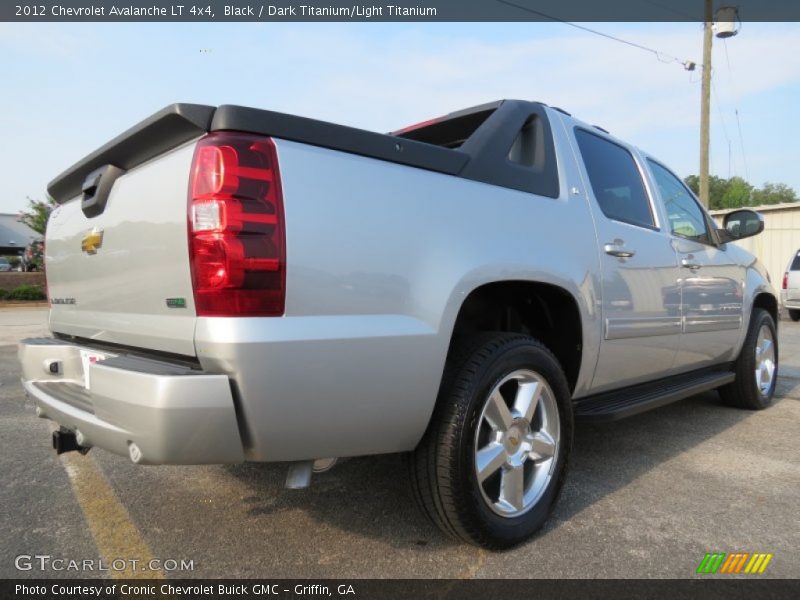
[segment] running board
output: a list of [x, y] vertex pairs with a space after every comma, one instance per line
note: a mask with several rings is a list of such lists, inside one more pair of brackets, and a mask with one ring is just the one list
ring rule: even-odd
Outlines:
[[576, 420], [583, 422], [603, 422], [614, 421], [641, 413], [716, 388], [735, 381], [735, 374], [728, 371], [704, 371], [698, 373], [678, 376], [638, 385], [628, 388], [601, 393], [576, 400], [574, 406]]

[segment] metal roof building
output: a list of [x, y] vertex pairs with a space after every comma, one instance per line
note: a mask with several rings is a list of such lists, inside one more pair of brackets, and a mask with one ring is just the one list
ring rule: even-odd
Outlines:
[[42, 236], [23, 223], [19, 222], [17, 214], [12, 214], [0, 213], [0, 256], [5, 255], [21, 255], [26, 247], [33, 241], [43, 238]]
[[[745, 207], [757, 211], [764, 217], [765, 229], [761, 234], [736, 243], [754, 254], [766, 267], [771, 277], [772, 284], [777, 291], [781, 286], [783, 274], [791, 258], [795, 256], [800, 248], [800, 202], [750, 207]], [[709, 211], [720, 227], [724, 215], [736, 209]]]

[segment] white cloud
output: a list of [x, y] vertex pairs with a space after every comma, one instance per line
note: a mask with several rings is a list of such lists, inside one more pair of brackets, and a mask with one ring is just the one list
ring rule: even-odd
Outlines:
[[[309, 37], [307, 30], [273, 31], [267, 52], [275, 55], [288, 50], [287, 62], [304, 76], [278, 78], [285, 89], [269, 98], [284, 110], [376, 130], [388, 130], [464, 107], [506, 97], [538, 100], [566, 109], [579, 118], [604, 127], [658, 155], [684, 175], [697, 170], [702, 30], [700, 24], [663, 25], [654, 31], [639, 32], [609, 24], [593, 24], [596, 28], [699, 65], [692, 74], [668, 59], [558, 24], [564, 34], [509, 40], [489, 40], [473, 34], [443, 38], [430, 30], [406, 32], [377, 41], [370, 35], [328, 29]], [[734, 171], [744, 175], [733, 109], [754, 96], [800, 83], [800, 61], [791, 59], [800, 53], [798, 25], [746, 24], [741, 34], [727, 43], [732, 70], [728, 66], [724, 43], [716, 39], [714, 57], [715, 99], [712, 108], [712, 171], [727, 177], [728, 146], [720, 116], [722, 111], [731, 145]], [[758, 159], [764, 149], [753, 144], [748, 149], [753, 183], [767, 179], [788, 181], [798, 187], [794, 168], [787, 172], [786, 163]], [[742, 115], [745, 134], [759, 127], [759, 115]], [[300, 52], [290, 50], [301, 38], [304, 43]], [[775, 143], [780, 146], [779, 137], [787, 132], [776, 132]], [[765, 104], [765, 112], [776, 109]]]
[[[432, 33], [401, 34], [376, 48], [372, 36], [355, 36], [305, 35], [303, 52], [291, 56], [307, 80], [314, 80], [314, 94], [301, 98], [292, 98], [291, 103], [305, 112], [374, 127], [385, 126], [394, 116], [420, 118], [507, 96], [541, 100], [564, 108], [590, 120], [602, 121], [623, 135], [665, 126], [665, 117], [673, 125], [695, 125], [697, 121], [700, 71], [689, 74], [679, 64], [661, 62], [652, 54], [585, 33], [565, 29], [565, 35], [524, 41], [492, 42], [457, 37], [444, 44]], [[794, 29], [767, 36], [743, 34], [728, 44], [736, 75], [736, 93], [741, 97], [800, 81], [800, 61], [788, 59], [800, 53], [800, 37]], [[701, 63], [699, 27], [694, 33], [622, 34], [627, 39]], [[292, 41], [299, 41], [298, 32], [287, 32], [274, 38], [271, 47], [291, 48]], [[728, 91], [730, 77], [719, 63], [715, 68], [717, 87]], [[724, 60], [718, 41], [716, 62]]]
[[[520, 36], [520, 26], [488, 25], [390, 25], [366, 24], [240, 25], [112, 25], [0, 24], [0, 49], [8, 59], [0, 64], [0, 76], [15, 75], [19, 83], [0, 94], [7, 144], [0, 151], [0, 162], [17, 173], [1, 202], [0, 210], [15, 210], [26, 195], [40, 196], [47, 181], [86, 150], [132, 125], [131, 115], [142, 115], [168, 102], [239, 103], [318, 118], [383, 132], [468, 106], [502, 98], [534, 99], [561, 107], [655, 153], [683, 174], [696, 171], [700, 70], [688, 74], [678, 63], [662, 63], [652, 54], [559, 24], [530, 25], [530, 36]], [[740, 35], [727, 42], [732, 70], [728, 70], [724, 44], [716, 41], [714, 60], [716, 98], [712, 113], [712, 167], [727, 163], [727, 144], [722, 135], [718, 103], [725, 116], [730, 137], [736, 130], [732, 109], [767, 94], [768, 103], [756, 113], [742, 115], [752, 181], [786, 181], [800, 188], [790, 150], [794, 152], [796, 102], [784, 100], [776, 91], [791, 86], [796, 100], [800, 81], [800, 27], [796, 24], [745, 24]], [[702, 33], [698, 24], [592, 24], [595, 28], [700, 64]], [[770, 145], [756, 143], [767, 117], [787, 123], [771, 130]], [[48, 156], [41, 156], [40, 141], [48, 137]], [[69, 106], [70, 121], [64, 121], [65, 101]]]
[[1, 22], [0, 27], [0, 49], [7, 58], [10, 54], [26, 58], [33, 57], [42, 57], [59, 62], [72, 59], [82, 52], [91, 48], [91, 41], [78, 34], [74, 26], [66, 26], [53, 23], [19, 23]]

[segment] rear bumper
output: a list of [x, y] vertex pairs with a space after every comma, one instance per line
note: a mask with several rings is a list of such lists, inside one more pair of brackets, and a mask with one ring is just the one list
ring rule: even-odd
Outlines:
[[793, 299], [789, 299], [786, 290], [781, 290], [781, 303], [784, 308], [789, 309], [800, 309], [800, 300]]
[[[213, 464], [243, 462], [244, 455], [229, 378], [224, 375], [213, 375], [166, 363], [128, 356], [120, 356], [90, 365], [90, 388], [85, 387], [80, 345], [51, 338], [25, 339], [20, 343], [18, 353], [22, 368], [22, 385], [37, 407], [37, 413], [76, 433], [80, 445], [100, 447], [142, 464]], [[51, 373], [48, 366], [57, 360], [58, 373]]]

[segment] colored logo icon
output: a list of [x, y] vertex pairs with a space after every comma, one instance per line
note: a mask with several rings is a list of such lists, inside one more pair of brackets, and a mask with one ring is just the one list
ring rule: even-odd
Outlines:
[[771, 553], [706, 553], [703, 559], [695, 571], [699, 574], [760, 574], [764, 572], [774, 555]]

